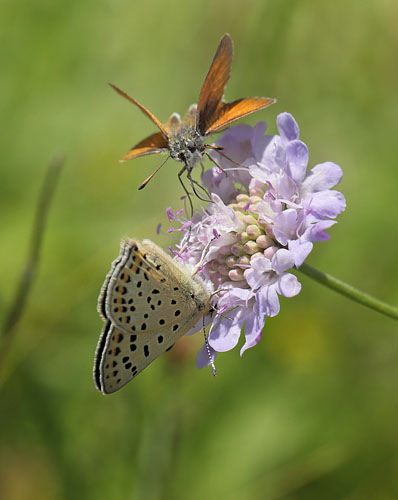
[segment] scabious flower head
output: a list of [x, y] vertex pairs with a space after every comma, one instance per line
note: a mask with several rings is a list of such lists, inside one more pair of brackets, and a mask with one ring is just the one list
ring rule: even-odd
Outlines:
[[[335, 219], [345, 208], [344, 196], [331, 188], [341, 181], [342, 172], [339, 166], [331, 162], [318, 164], [307, 172], [308, 148], [299, 138], [299, 128], [291, 114], [283, 113], [277, 117], [278, 135], [265, 135], [266, 125], [262, 121], [253, 127], [244, 124], [229, 128], [214, 144], [223, 148], [222, 152], [212, 151], [213, 158], [221, 168], [215, 167], [204, 172], [201, 183], [211, 192], [213, 202], [195, 212], [191, 220], [182, 219], [180, 210], [175, 216], [169, 209], [169, 220], [176, 220], [182, 225], [178, 230], [185, 233], [175, 252], [176, 258], [193, 266], [202, 263], [200, 270], [202, 278], [212, 282], [215, 290], [221, 290], [216, 296], [216, 313], [209, 331], [209, 343], [213, 357], [216, 353], [229, 350], [236, 346], [244, 325], [245, 341], [240, 354], [260, 341], [266, 318], [278, 315], [280, 307], [278, 296], [293, 297], [301, 291], [301, 285], [294, 274], [287, 272], [294, 266], [299, 267], [310, 253], [315, 241], [325, 241], [330, 237], [326, 230], [336, 223]], [[209, 364], [208, 352], [204, 346], [199, 354], [197, 364], [201, 367]]]

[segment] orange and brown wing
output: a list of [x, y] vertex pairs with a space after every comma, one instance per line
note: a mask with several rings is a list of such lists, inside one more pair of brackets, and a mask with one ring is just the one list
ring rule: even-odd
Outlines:
[[197, 126], [199, 131], [204, 135], [213, 121], [213, 116], [222, 98], [226, 84], [229, 79], [233, 55], [233, 45], [232, 40], [229, 34], [225, 34], [222, 38], [220, 42], [213, 60], [202, 87], [199, 98], [197, 112]]
[[247, 115], [264, 108], [276, 102], [277, 99], [260, 97], [255, 97], [253, 98], [244, 98], [228, 103], [220, 102], [218, 107], [212, 118], [211, 122], [208, 124], [208, 128], [204, 131], [204, 135], [212, 134], [219, 131], [231, 123]]
[[111, 83], [108, 84], [119, 94], [134, 104], [149, 118], [155, 123], [165, 138], [168, 138], [168, 133], [166, 129], [162, 123], [144, 106], [134, 99], [127, 94], [116, 86]]
[[120, 159], [121, 162], [126, 161], [130, 159], [151, 154], [166, 152], [168, 149], [168, 142], [161, 132], [156, 133], [151, 135], [141, 141], [137, 144], [126, 154]]

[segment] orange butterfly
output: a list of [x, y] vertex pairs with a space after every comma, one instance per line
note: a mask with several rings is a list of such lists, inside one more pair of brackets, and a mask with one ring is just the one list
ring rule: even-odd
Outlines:
[[257, 97], [249, 98], [242, 98], [229, 103], [222, 102], [222, 98], [225, 87], [229, 79], [233, 55], [233, 43], [229, 34], [225, 34], [219, 44], [211, 65], [201, 89], [198, 104], [190, 107], [182, 121], [177, 113], [173, 113], [166, 124], [162, 124], [148, 109], [114, 85], [110, 84], [115, 91], [140, 108], [143, 113], [154, 122], [160, 131], [153, 134], [136, 144], [120, 161], [124, 161], [142, 156], [157, 153], [169, 152], [168, 158], [140, 185], [139, 189], [143, 188], [166, 162], [170, 157], [184, 164], [177, 176], [191, 202], [189, 194], [181, 178], [182, 174], [186, 171], [193, 190], [198, 197], [202, 199], [195, 189], [195, 185], [204, 188], [191, 177], [192, 169], [198, 161], [200, 162], [205, 154], [214, 162], [205, 149], [223, 149], [207, 145], [205, 140], [208, 135], [218, 132], [231, 123], [249, 114], [273, 104], [276, 100], [272, 98]]

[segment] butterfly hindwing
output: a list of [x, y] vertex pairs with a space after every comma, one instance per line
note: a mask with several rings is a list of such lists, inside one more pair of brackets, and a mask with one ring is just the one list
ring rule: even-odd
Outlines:
[[149, 136], [141, 141], [132, 148], [121, 158], [121, 162], [131, 159], [152, 154], [160, 153], [168, 151], [168, 142], [160, 131]]
[[212, 116], [205, 133], [208, 135], [221, 131], [225, 127], [241, 118], [266, 107], [276, 102], [276, 100], [272, 98], [258, 97], [252, 98], [244, 98], [228, 103], [220, 102], [214, 115]]
[[97, 389], [105, 394], [109, 394], [118, 390], [134, 378], [162, 353], [173, 346], [173, 345], [184, 333], [184, 329], [174, 333], [171, 329], [160, 332], [156, 335], [150, 332], [140, 332], [136, 334], [127, 334], [113, 325], [111, 321], [107, 321], [103, 329], [96, 353], [94, 368], [94, 378]]

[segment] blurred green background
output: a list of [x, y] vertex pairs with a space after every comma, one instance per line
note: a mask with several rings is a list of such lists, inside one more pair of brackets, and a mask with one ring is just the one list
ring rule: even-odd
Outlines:
[[0, 368], [0, 496], [1, 500], [48, 499], [283, 499], [398, 499], [398, 329], [394, 321], [353, 303], [301, 275], [302, 293], [294, 299], [282, 300], [281, 315], [268, 321], [261, 343], [240, 358], [238, 349], [217, 357], [218, 379], [213, 379], [210, 370], [196, 370], [195, 358], [203, 337], [189, 337], [119, 393], [105, 397], [95, 390], [91, 375], [94, 352], [102, 324], [95, 310], [98, 293], [112, 260], [118, 255], [121, 236], [149, 237], [167, 248], [167, 236], [155, 236], [158, 221], [166, 225], [165, 207], [180, 208], [176, 163], [165, 167], [142, 193], [136, 187], [159, 165], [160, 157], [147, 157], [119, 165], [118, 159], [136, 142], [155, 130], [149, 119], [106, 86], [110, 80], [142, 102], [164, 122], [172, 111], [184, 112], [196, 99], [221, 35], [228, 31], [235, 42], [235, 57], [226, 99], [257, 95], [278, 97], [278, 104], [243, 121], [253, 124], [263, 118], [274, 133], [276, 114], [287, 110], [295, 116], [310, 150], [310, 166], [329, 159], [343, 166], [344, 176], [339, 188], [345, 194], [348, 208], [331, 230], [332, 240], [317, 244], [308, 262], [392, 303], [398, 304], [396, 247], [397, 240], [398, 34], [398, 3], [394, 0], [344, 1], [204, 1], [182, 0], [131, 2], [124, 0], [2, 1], [0, 5], [0, 84], [2, 127], [0, 142], [2, 158], [0, 305], [3, 320], [11, 302], [27, 254], [34, 211], [48, 162], [56, 152], [67, 153], [67, 161], [52, 206], [41, 253], [40, 268], [26, 310]]

